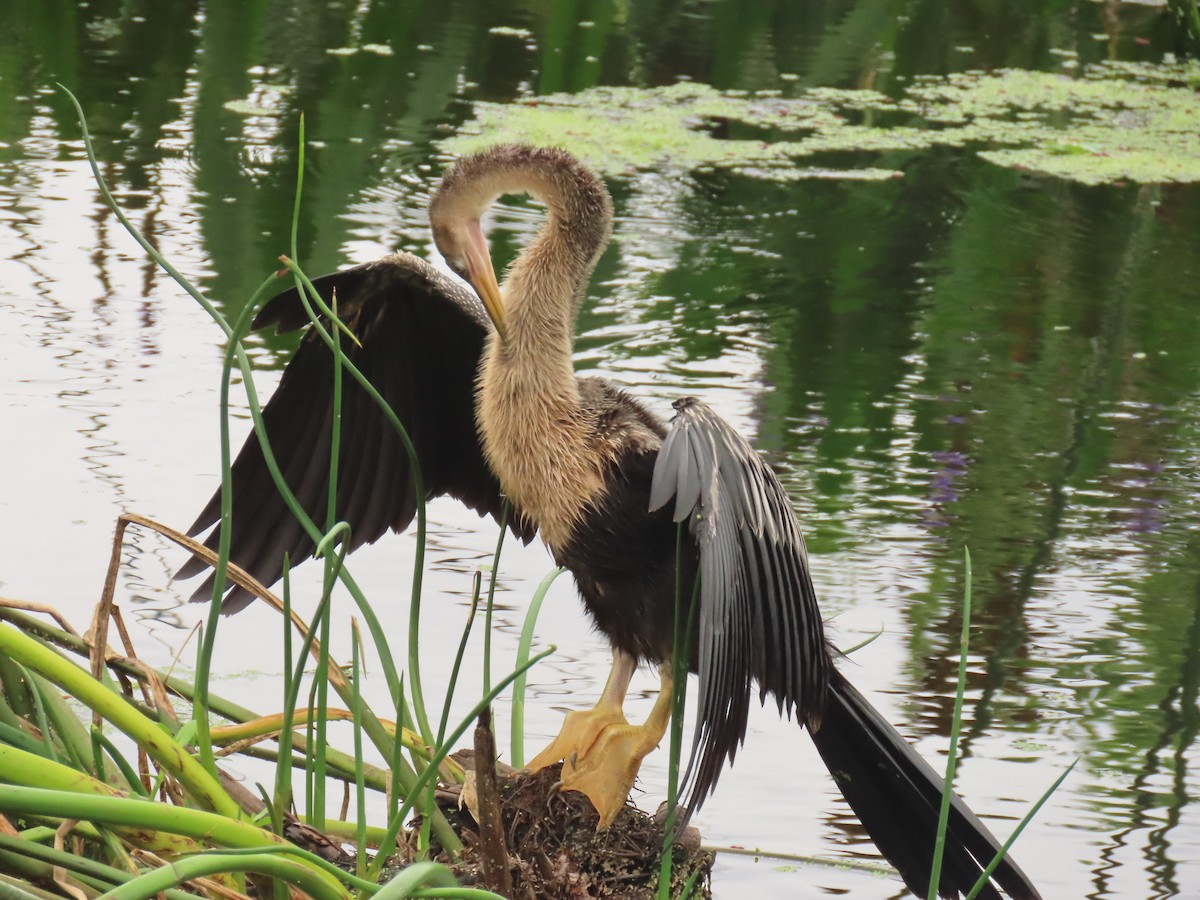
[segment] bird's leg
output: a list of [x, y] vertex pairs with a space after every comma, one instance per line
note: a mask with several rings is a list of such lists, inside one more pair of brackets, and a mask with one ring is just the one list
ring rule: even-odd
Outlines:
[[585, 757], [602, 730], [613, 725], [628, 726], [622, 707], [628, 687], [637, 665], [636, 659], [620, 650], [614, 648], [612, 667], [603, 692], [593, 708], [585, 711], [575, 711], [568, 713], [558, 736], [527, 765], [530, 770], [537, 771], [561, 760], [570, 761], [574, 758]]
[[581, 791], [590, 799], [600, 815], [599, 829], [610, 826], [627, 798], [644, 757], [659, 744], [670, 722], [673, 688], [670, 663], [660, 666], [661, 689], [648, 720], [641, 726], [629, 725], [622, 711], [622, 704], [636, 664], [635, 658], [616, 650], [610, 675], [600, 699], [592, 710], [569, 713], [558, 737], [528, 765], [535, 771], [563, 759], [561, 789]]

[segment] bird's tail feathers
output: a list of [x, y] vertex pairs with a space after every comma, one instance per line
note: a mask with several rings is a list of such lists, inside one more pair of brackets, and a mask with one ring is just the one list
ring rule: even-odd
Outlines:
[[[820, 728], [811, 734], [816, 747], [844, 796], [881, 852], [897, 869], [910, 889], [921, 897], [927, 896], [944, 780], [840, 673], [834, 673]], [[939, 890], [942, 898], [956, 898], [967, 893], [1002, 846], [989, 830], [956, 794], [952, 793]], [[1015, 900], [1040, 900], [1040, 894], [1015, 862], [1006, 856], [992, 876], [992, 882], [977, 896], [1000, 899], [996, 884]]]

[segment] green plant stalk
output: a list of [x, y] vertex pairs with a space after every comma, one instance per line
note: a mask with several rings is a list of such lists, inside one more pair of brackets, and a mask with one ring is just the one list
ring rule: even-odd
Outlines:
[[[113, 743], [98, 729], [92, 728], [92, 740], [105, 751], [113, 761], [121, 773], [125, 783], [119, 787], [136, 792], [143, 796], [147, 796], [145, 788], [137, 774], [125, 757]], [[100, 779], [107, 783], [108, 779]]]
[[[85, 657], [89, 650], [80, 638], [17, 611], [0, 607], [0, 620], [10, 621], [22, 631], [56, 644], [62, 648]], [[261, 715], [215, 694], [209, 693], [210, 710], [227, 719], [242, 724], [265, 719]], [[191, 682], [159, 670], [154, 670], [164, 685], [172, 692], [189, 701], [194, 698], [194, 688]], [[326, 752], [329, 765], [344, 777], [353, 777], [355, 761], [348, 755], [329, 747]], [[387, 778], [383, 770], [375, 766], [365, 765], [364, 770], [369, 786], [378, 791], [385, 791]], [[109, 660], [109, 666], [133, 678], [144, 678], [144, 672], [121, 660]], [[291, 746], [301, 753], [307, 754], [307, 745], [302, 736], [294, 734]], [[411, 742], [417, 739], [409, 732], [403, 739]], [[41, 747], [32, 737], [25, 735], [25, 740], [31, 741]], [[30, 746], [20, 745], [23, 749], [30, 750]], [[12, 743], [21, 739], [14, 736]]]
[[18, 835], [21, 840], [33, 843], [52, 843], [57, 834], [56, 829], [45, 826], [33, 826], [19, 831]]
[[187, 751], [159, 728], [157, 724], [148, 720], [122, 697], [95, 680], [89, 674], [40, 643], [6, 624], [0, 624], [0, 653], [5, 653], [42, 675], [110, 722], [146, 750], [149, 756], [178, 779], [187, 791], [206, 808], [232, 818], [238, 818], [242, 812], [213, 776], [193, 759]]
[[[256, 389], [244, 355], [239, 348], [238, 352], [248, 404], [265, 463], [283, 500], [317, 545], [323, 537], [286, 484], [270, 446]], [[400, 698], [402, 687], [380, 622], [349, 572], [343, 567], [340, 572], [340, 578], [355, 601], [371, 634], [393, 696]], [[393, 777], [406, 794], [416, 779], [416, 773], [393, 753], [394, 742], [369, 708], [363, 710], [364, 729], [385, 759], [394, 759]], [[453, 855], [461, 850], [463, 844], [440, 811], [435, 808], [427, 811], [433, 820], [433, 827], [443, 847]], [[348, 691], [335, 681], [335, 688], [348, 704]], [[418, 520], [423, 521], [424, 503], [418, 505]], [[396, 427], [401, 427], [394, 414], [387, 408]], [[403, 709], [402, 701], [397, 699], [398, 709]], [[369, 392], [379, 396], [368, 384]], [[422, 549], [418, 540], [418, 553]], [[319, 322], [313, 325], [320, 330]], [[293, 270], [303, 277], [298, 269]], [[311, 282], [306, 283], [311, 290]]]
[[55, 688], [42, 676], [34, 674], [32, 683], [41, 699], [46, 713], [68, 756], [79, 770], [96, 775], [96, 769], [91, 765], [92, 757], [92, 742], [88, 729], [84, 727], [74, 710], [70, 707], [60, 691]]
[[311, 852], [289, 844], [285, 844], [269, 847], [213, 850], [204, 852], [209, 855], [218, 854], [229, 856], [250, 857], [266, 855], [283, 855], [309, 863], [326, 872], [348, 886], [372, 894], [380, 890], [380, 885], [366, 881], [340, 867]]
[[682, 730], [686, 699], [686, 689], [688, 673], [688, 656], [696, 597], [699, 587], [699, 574], [696, 577], [688, 613], [684, 616], [683, 599], [684, 588], [682, 563], [684, 539], [684, 522], [677, 523], [672, 660], [672, 703], [668, 765], [668, 781], [667, 814], [665, 819], [658, 888], [658, 897], [662, 900], [670, 900], [671, 872], [673, 863], [675, 834], [678, 812], [679, 767], [682, 745]]
[[[418, 456], [407, 431], [386, 400], [344, 353], [313, 311], [314, 304], [331, 323], [339, 322], [333, 310], [325, 303], [312, 283], [293, 260], [284, 258], [283, 262], [305, 288], [299, 294], [312, 323], [312, 327], [335, 355], [339, 366], [348, 371], [383, 413], [401, 440], [410, 461], [410, 472], [414, 486], [414, 495], [418, 500], [416, 511], [416, 540], [408, 635], [408, 677], [413, 699], [413, 711], [419, 731], [426, 743], [433, 743], [433, 736], [424, 702], [421, 684], [419, 658], [420, 602], [426, 542], [426, 493]], [[395, 666], [381, 630], [377, 633], [367, 615], [374, 616], [360, 594], [356, 598], [377, 648], [391, 690], [395, 691], [397, 680]]]
[[[216, 307], [179, 272], [144, 236], [140, 231], [124, 214], [112, 195], [100, 171], [90, 133], [82, 107], [73, 93], [62, 84], [57, 84], [59, 88], [66, 94], [76, 113], [88, 160], [95, 181], [106, 204], [126, 230], [152, 259], [184, 290], [194, 298], [229, 338], [233, 338], [234, 332]], [[198, 728], [198, 742], [201, 754], [201, 763], [215, 779], [215, 762], [210, 744], [207, 740], [207, 715], [206, 700], [207, 682], [206, 673], [198, 673], [197, 700], [202, 713], [197, 716]], [[208, 633], [215, 639], [218, 610], [210, 612]], [[248, 362], [239, 347], [239, 359], [245, 378], [250, 379]], [[223, 501], [222, 535], [229, 531], [226, 516], [229, 507]], [[219, 562], [216, 586], [224, 585], [224, 565]], [[228, 539], [222, 559], [228, 559]], [[223, 474], [229, 469], [223, 459]], [[222, 418], [224, 422], [227, 408], [223, 407]], [[200, 658], [211, 658], [211, 651]]]
[[[46, 758], [61, 761], [61, 757], [53, 741], [53, 734], [45, 708], [42, 692], [37, 689], [32, 673], [19, 663], [13, 662], [20, 672], [22, 680], [28, 685], [29, 694], [33, 707], [33, 722], [41, 736], [43, 748], [43, 754]], [[75, 763], [74, 768], [81, 769], [76, 761], [70, 760], [68, 755], [68, 761]]]
[[232, 333], [224, 318], [211, 302], [192, 286], [183, 275], [176, 270], [140, 232], [138, 228], [124, 215], [111, 194], [99, 169], [90, 134], [82, 107], [72, 92], [60, 83], [55, 85], [66, 94], [76, 113], [85, 147], [86, 154], [96, 183], [106, 204], [126, 229], [142, 247], [144, 251], [196, 300], [225, 332], [227, 336]]
[[[63, 824], [62, 820], [53, 818], [30, 815], [26, 817], [30, 822], [40, 821], [44, 824], [35, 825], [20, 832], [20, 836], [25, 839], [42, 843], [48, 842], [52, 843]], [[69, 830], [69, 834], [97, 843], [103, 840], [100, 830], [89, 822], [79, 820], [75, 820]]]
[[453, 875], [445, 866], [429, 861], [420, 861], [405, 868], [383, 887], [376, 896], [382, 900], [393, 900], [412, 896], [413, 891], [425, 886], [458, 887], [457, 882]]
[[[274, 276], [264, 281], [242, 312], [237, 330], [233, 329], [212, 303], [163, 257], [123, 213], [113, 198], [99, 169], [90, 134], [82, 108], [76, 98], [65, 86], [60, 85], [75, 109], [93, 176], [107, 205], [125, 228], [160, 267], [201, 305], [227, 336], [228, 346], [223, 370], [221, 415], [222, 437], [222, 512], [219, 540], [219, 557], [214, 582], [214, 595], [205, 632], [206, 643], [199, 655], [199, 665], [193, 699], [201, 764], [215, 780], [215, 761], [208, 732], [208, 668], [219, 620], [220, 597], [223, 593], [229, 552], [231, 501], [229, 485], [230, 453], [228, 426], [228, 392], [231, 357], [236, 357], [255, 415], [255, 429], [260, 436], [265, 433], [254, 394], [252, 374], [239, 337], [248, 331], [251, 315]], [[277, 483], [282, 480], [276, 466], [272, 471]]]
[[46, 892], [27, 884], [20, 883], [14, 878], [0, 872], [0, 900], [59, 900], [59, 895]]
[[232, 489], [231, 478], [232, 456], [230, 429], [229, 400], [232, 364], [236, 357], [248, 397], [253, 393], [253, 377], [241, 339], [248, 333], [254, 311], [261, 303], [267, 289], [276, 278], [273, 274], [260, 284], [244, 308], [232, 329], [226, 324], [227, 343], [222, 365], [219, 399], [219, 421], [221, 472], [221, 513], [218, 528], [218, 560], [214, 572], [211, 601], [198, 648], [196, 680], [193, 702], [193, 717], [197, 724], [197, 744], [202, 765], [215, 777], [216, 767], [209, 728], [209, 692], [211, 664], [219, 625], [232, 539]]
[[[388, 821], [389, 825], [385, 830], [383, 841], [379, 846], [379, 855], [386, 859], [398, 848], [398, 829], [393, 830], [390, 825], [397, 821], [401, 804], [399, 786], [394, 784], [387, 797]], [[393, 752], [391, 760], [391, 770], [395, 772], [399, 771], [404, 761], [401, 750], [400, 742], [396, 740], [393, 744]], [[396, 696], [397, 718], [398, 722], [400, 710], [404, 702], [403, 693]]]
[[458, 678], [474, 619], [479, 605], [481, 580], [478, 570], [473, 577], [471, 602], [450, 674], [446, 696], [443, 704], [442, 713], [438, 728], [436, 741], [440, 745], [443, 741]]
[[[38, 862], [47, 867], [46, 876], [52, 877], [51, 867], [56, 866], [112, 884], [124, 883], [136, 877], [129, 872], [73, 853], [59, 850], [29, 841], [0, 834], [0, 848]], [[194, 900], [194, 896], [176, 891], [168, 891], [168, 896], [173, 900]]]
[[[459, 674], [475, 615], [478, 608], [481, 581], [480, 574], [477, 570], [472, 579], [471, 603], [452, 667], [439, 723], [436, 740], [438, 746], [443, 742]], [[432, 824], [429, 817], [423, 817], [418, 840], [418, 857], [422, 858], [426, 855], [430, 843], [429, 834]], [[436, 782], [431, 781], [426, 794], [425, 808], [434, 808], [436, 803]]]
[[[323, 538], [310, 518], [300, 505], [283, 478], [270, 445], [251, 372], [239, 346], [237, 357], [241, 367], [248, 404], [265, 463], [283, 500], [314, 542], [319, 544]], [[397, 699], [398, 711], [403, 709], [400, 680], [381, 625], [377, 617], [348, 571], [343, 567], [339, 576], [355, 601], [375, 643], [390, 689]], [[364, 729], [384, 758], [394, 758], [393, 741], [370, 710], [364, 709]], [[460, 850], [463, 844], [438, 809], [428, 810], [441, 843], [452, 855]], [[395, 415], [374, 389], [348, 360], [343, 361], [387, 413], [411, 452], [415, 452]], [[412, 768], [396, 759], [393, 768], [393, 776], [406, 793], [417, 777]], [[304, 280], [308, 289], [316, 293], [311, 284], [290, 260], [284, 259], [294, 273]], [[424, 503], [418, 504], [418, 523], [424, 522]], [[419, 527], [418, 557], [423, 553], [423, 543]], [[335, 687], [347, 702], [343, 687], [335, 682]], [[318, 321], [313, 323], [319, 334], [325, 334]], [[419, 476], [419, 469], [413, 468], [414, 479]]]
[[[91, 770], [100, 781], [108, 783], [103, 756], [103, 746], [99, 739], [101, 734], [98, 728], [93, 728], [91, 734], [92, 760], [92, 768]], [[124, 785], [127, 792], [129, 790], [128, 785]]]
[[[10, 785], [0, 787], [0, 810], [21, 814], [25, 813], [66, 818], [79, 818], [111, 826], [116, 830], [129, 829], [158, 831], [235, 848], [289, 846], [281, 838], [255, 825], [206, 811], [174, 806], [154, 801], [110, 796], [91, 796], [62, 791]], [[337, 879], [302, 858], [300, 864], [319, 874], [326, 883], [338, 884]]]
[[524, 620], [517, 651], [516, 666], [521, 673], [514, 682], [511, 717], [510, 753], [513, 766], [518, 769], [524, 767], [524, 713], [526, 689], [525, 667], [529, 657], [536, 624], [545, 597], [554, 580], [566, 570], [561, 567], [557, 567], [547, 574], [540, 583], [534, 594]]
[[0, 723], [0, 744], [8, 744], [19, 748], [25, 751], [48, 759], [53, 758], [47, 755], [47, 749], [43, 743], [35, 739], [20, 728], [11, 726], [5, 723]]
[[[256, 738], [282, 737], [285, 712], [281, 712], [246, 722], [220, 726], [213, 731], [216, 744], [222, 746]], [[352, 756], [329, 749], [325, 752], [330, 755], [329, 765], [331, 777], [352, 780], [355, 773], [355, 762]], [[428, 760], [429, 749], [416, 734], [406, 729], [401, 729], [399, 744], [405, 748], [421, 754]], [[376, 766], [364, 762], [363, 769], [368, 786], [375, 790], [383, 791], [386, 778], [384, 771]], [[331, 708], [324, 712], [329, 721], [351, 721], [356, 713], [351, 709]], [[307, 721], [309, 715], [307, 710], [291, 710], [292, 728]], [[455, 764], [448, 766], [443, 773], [461, 781], [460, 767]], [[380, 720], [390, 738], [394, 733], [394, 724]], [[271, 760], [278, 759], [278, 754], [272, 753]], [[248, 752], [248, 748], [243, 748], [238, 752]], [[360, 708], [365, 706], [360, 700]]]
[[[285, 482], [271, 449], [255, 387], [247, 365], [242, 371], [249, 408], [265, 462], [282, 498], [316, 544], [321, 542], [322, 537]], [[391, 691], [397, 699], [398, 711], [403, 710], [401, 683], [380, 622], [349, 572], [343, 567], [339, 576], [355, 601], [373, 639]], [[364, 729], [385, 759], [393, 759], [393, 777], [407, 795], [417, 777], [415, 772], [393, 752], [394, 742], [371, 711], [364, 708], [363, 716]], [[432, 825], [442, 845], [448, 852], [455, 854], [461, 850], [463, 844], [440, 811], [434, 808], [426, 811], [433, 819]], [[423, 521], [424, 503], [418, 505], [418, 520]], [[340, 695], [349, 703], [343, 687], [335, 683]], [[400, 427], [398, 420], [388, 409], [396, 427]], [[239, 352], [239, 363], [246, 358]], [[422, 542], [418, 539], [418, 554]]]
[[[355, 778], [356, 812], [355, 818], [357, 824], [355, 836], [356, 854], [356, 874], [361, 878], [365, 876], [367, 863], [366, 847], [366, 804], [365, 787], [361, 764], [363, 752], [362, 730], [360, 718], [355, 714], [353, 718], [353, 744], [355, 760], [358, 765]], [[356, 621], [352, 620], [351, 626], [352, 636], [352, 683], [355, 711], [361, 704], [361, 672], [360, 661], [362, 637]], [[360, 890], [359, 896], [361, 900], [365, 896]]]
[[316, 900], [349, 900], [350, 895], [340, 883], [301, 864], [270, 854], [258, 854], [253, 856], [213, 853], [188, 857], [150, 871], [101, 895], [104, 900], [149, 900], [160, 892], [194, 879], [223, 873], [248, 872], [263, 874], [295, 886]]
[[682, 889], [680, 896], [680, 900], [689, 900], [694, 895], [695, 887], [701, 873], [699, 869], [694, 869], [689, 876]]
[[[389, 823], [387, 845], [394, 841], [404, 820], [411, 810], [413, 801], [428, 784], [437, 770], [438, 765], [468, 728], [472, 727], [483, 710], [489, 707], [496, 697], [524, 672], [557, 650], [553, 645], [509, 674], [476, 704], [455, 730], [436, 749], [428, 767], [419, 776], [416, 783], [398, 812]], [[384, 853], [379, 853], [373, 860], [367, 877], [371, 881], [378, 881], [385, 859]]]
[[[10, 689], [9, 683], [5, 678], [3, 672], [12, 670], [11, 660], [3, 659], [0, 663], [0, 725], [5, 725], [15, 729], [20, 729], [26, 724], [26, 720], [16, 714], [8, 701], [7, 693]], [[23, 683], [17, 690], [24, 692]], [[4, 608], [0, 607], [0, 613]]]
[[987, 886], [992, 875], [1025, 828], [1051, 796], [1055, 793], [1077, 764], [1079, 760], [1077, 757], [1042, 795], [1026, 814], [983, 872], [963, 900], [973, 900]]
[[[283, 818], [284, 810], [292, 808], [293, 789], [292, 784], [293, 754], [285, 750], [293, 745], [294, 727], [294, 706], [285, 703], [282, 713], [282, 724], [278, 739], [279, 750], [276, 760], [274, 792], [271, 807], [272, 831], [282, 837], [284, 825]], [[283, 577], [282, 616], [284, 697], [293, 697], [292, 609], [291, 600], [290, 556], [285, 553]], [[275, 890], [276, 900], [287, 900], [285, 888], [277, 886]]]
[[[55, 868], [49, 864], [8, 850], [0, 850], [0, 872], [10, 873], [28, 881], [39, 881], [52, 884], [55, 880]], [[96, 898], [111, 887], [112, 883], [94, 876], [76, 872], [64, 873], [66, 882], [82, 892], [83, 898]], [[32, 888], [32, 884], [25, 884], [27, 888]]]
[[[323, 594], [331, 594], [338, 570], [350, 543], [349, 525], [343, 522], [340, 528], [337, 522], [337, 496], [341, 437], [343, 378], [341, 361], [345, 356], [341, 349], [341, 327], [331, 329], [332, 345], [332, 414], [325, 530], [325, 543], [332, 539], [336, 529], [345, 532], [340, 554], [332, 555], [323, 551], [323, 545], [318, 545], [317, 556], [324, 556], [324, 573]], [[318, 830], [325, 821], [325, 793], [326, 767], [323, 749], [327, 744], [327, 720], [323, 712], [328, 708], [328, 678], [317, 679], [317, 707], [322, 712], [317, 722], [317, 739], [314, 770]], [[304, 119], [302, 115], [299, 122], [297, 181], [291, 233], [291, 258], [298, 266], [298, 218], [302, 195], [305, 156]], [[320, 657], [317, 670], [326, 672], [329, 662], [329, 645], [331, 634], [331, 604], [325, 604], [325, 613], [320, 622]], [[332, 322], [339, 323], [336, 294], [331, 302]], [[361, 769], [362, 754], [360, 749], [355, 755], [357, 769]], [[356, 698], [350, 709], [357, 710], [360, 704]], [[303, 293], [302, 286], [297, 280], [297, 291]], [[357, 684], [352, 687], [357, 696]]]
[[490, 689], [491, 675], [491, 645], [494, 598], [498, 573], [499, 562], [507, 530], [508, 519], [510, 514], [510, 502], [507, 497], [503, 501], [500, 523], [500, 528], [493, 557], [489, 580], [489, 585], [485, 610], [483, 679], [483, 692], [487, 693]]
[[957, 752], [967, 675], [972, 595], [972, 572], [969, 548], [964, 548], [964, 593], [957, 684], [951, 726], [949, 749], [939, 814], [928, 895], [928, 900], [937, 900], [939, 883], [942, 867], [951, 796], [957, 761]]
[[[327, 819], [326, 826], [324, 833], [346, 843], [352, 842], [356, 838], [358, 822], [347, 822], [337, 819]], [[387, 829], [383, 827], [365, 824], [366, 843], [368, 847], [375, 848], [381, 847], [387, 836]], [[307, 819], [301, 815], [301, 820], [309, 824]]]
[[[1, 718], [9, 724], [16, 726], [14, 719], [27, 720], [34, 714], [29, 687], [20, 669], [8, 658], [0, 655], [0, 694], [6, 701], [5, 705], [11, 717], [6, 713]], [[0, 607], [0, 613], [8, 612], [8, 608]]]
[[107, 828], [99, 828], [100, 842], [107, 853], [106, 859], [110, 865], [123, 871], [132, 874], [137, 872], [138, 868], [125, 844], [115, 832]]
[[[312, 711], [307, 727], [314, 740], [310, 745], [313, 749], [308, 795], [314, 825], [319, 831], [323, 828], [326, 812], [326, 796], [325, 791], [326, 769], [324, 749], [328, 746], [328, 694], [329, 678], [316, 676], [313, 681], [309, 702]], [[327, 559], [318, 620], [314, 624], [314, 631], [319, 630], [320, 634], [317, 667], [317, 673], [327, 672], [330, 665], [329, 644], [331, 633], [332, 594], [331, 561]], [[350, 702], [352, 712], [356, 709], [356, 702]]]
[[[315, 790], [314, 753], [306, 755], [304, 772], [305, 780], [305, 814], [319, 831], [324, 817], [324, 812], [317, 813], [317, 798]], [[327, 613], [330, 596], [323, 593], [314, 615], [315, 621], [308, 631], [297, 662], [297, 670], [295, 674], [295, 685], [300, 686], [303, 665], [313, 645], [317, 628]], [[317, 684], [321, 679], [320, 674], [328, 670], [319, 668], [309, 687], [306, 710], [305, 723], [306, 740], [309, 747], [314, 747], [316, 728], [316, 720], [319, 714], [315, 708]], [[289, 697], [286, 702], [287, 706], [294, 706], [298, 698]], [[320, 801], [323, 809], [323, 793]]]
[[[0, 809], [4, 809], [14, 793], [23, 790], [35, 790], [73, 800], [82, 807], [92, 799], [121, 799], [115, 789], [69, 767], [13, 748], [0, 745], [0, 769], [11, 784], [0, 784]], [[158, 833], [144, 829], [124, 830], [117, 828], [118, 832], [133, 844], [168, 857], [195, 851], [201, 848], [193, 841], [170, 833]], [[84, 818], [74, 809], [63, 817], [76, 819]], [[52, 816], [56, 814], [34, 811], [30, 814]]]

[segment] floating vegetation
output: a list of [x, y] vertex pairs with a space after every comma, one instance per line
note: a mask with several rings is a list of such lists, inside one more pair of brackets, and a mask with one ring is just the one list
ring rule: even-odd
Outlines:
[[529, 29], [518, 27], [498, 25], [488, 29], [488, 33], [493, 35], [514, 37], [527, 40], [533, 37], [533, 33]]
[[840, 168], [812, 164], [812, 158], [831, 154], [918, 151], [938, 146], [968, 147], [990, 162], [1092, 185], [1128, 181], [1148, 183], [1200, 181], [1200, 63], [1106, 63], [1063, 74], [1010, 69], [919, 79], [896, 98], [871, 90], [815, 88], [794, 99], [772, 94], [725, 93], [691, 82], [653, 89], [601, 87], [578, 93], [532, 97], [513, 104], [476, 103], [476, 120], [443, 144], [452, 153], [468, 153], [495, 142], [514, 141], [566, 145], [588, 163], [610, 174], [651, 167], [699, 170], [719, 168], [758, 178], [785, 180], [815, 177], [863, 180], [896, 177], [903, 173], [887, 166]]

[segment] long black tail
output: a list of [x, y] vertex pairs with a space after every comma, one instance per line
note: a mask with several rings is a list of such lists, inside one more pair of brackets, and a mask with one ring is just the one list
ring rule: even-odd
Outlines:
[[[938, 816], [944, 781], [845, 678], [835, 671], [830, 683], [827, 706], [819, 729], [811, 734], [821, 756], [846, 799], [881, 852], [900, 873], [910, 890], [924, 899], [928, 892]], [[957, 795], [952, 793], [939, 890], [941, 898], [957, 898], [967, 893], [1001, 847], [997, 839]], [[1015, 900], [1040, 900], [1040, 894], [1015, 862], [1006, 857], [992, 875], [992, 883], [978, 895], [984, 898], [1000, 898], [996, 884]]]

